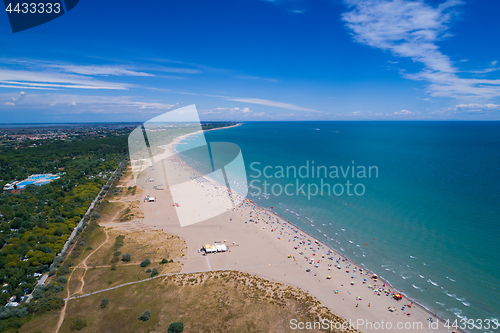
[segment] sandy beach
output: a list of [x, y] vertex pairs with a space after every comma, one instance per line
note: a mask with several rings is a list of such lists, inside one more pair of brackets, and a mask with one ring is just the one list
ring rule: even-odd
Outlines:
[[[137, 185], [143, 189], [143, 196], [155, 196], [156, 202], [141, 202], [144, 215], [143, 219], [112, 225], [129, 230], [158, 229], [177, 235], [184, 239], [188, 249], [186, 255], [178, 260], [183, 263], [183, 272], [214, 270], [238, 270], [301, 288], [315, 297], [335, 313], [352, 323], [351, 327], [363, 332], [385, 332], [389, 331], [412, 332], [452, 332], [443, 326], [443, 321], [405, 297], [400, 300], [395, 300], [393, 288], [382, 280], [374, 278], [373, 274], [334, 251], [271, 211], [259, 207], [250, 200], [239, 197], [233, 201], [236, 205], [227, 204], [227, 188], [208, 178], [199, 175], [175, 155], [174, 146], [193, 133], [178, 138], [165, 148], [161, 163], [145, 169], [137, 181]], [[176, 215], [183, 209], [185, 203], [195, 197], [200, 200], [201, 195], [205, 204], [190, 210], [190, 214], [209, 218], [201, 222], [181, 227]], [[175, 196], [177, 204], [175, 204], [165, 176], [176, 182], [176, 177], [192, 179], [188, 182], [195, 185], [196, 191], [186, 188], [184, 192], [177, 190]], [[214, 254], [205, 254], [199, 251], [204, 244], [216, 243], [226, 244], [228, 251]], [[212, 206], [224, 207], [224, 213], [214, 216]]]

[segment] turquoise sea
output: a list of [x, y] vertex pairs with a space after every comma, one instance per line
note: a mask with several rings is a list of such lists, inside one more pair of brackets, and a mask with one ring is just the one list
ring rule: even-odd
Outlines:
[[[205, 132], [207, 141], [231, 142], [240, 145], [245, 163], [248, 181], [254, 181], [247, 197], [266, 208], [270, 208], [352, 260], [379, 274], [395, 287], [437, 314], [449, 319], [500, 320], [500, 189], [500, 122], [248, 122], [239, 127]], [[300, 168], [309, 163], [309, 178], [294, 177], [292, 170], [284, 177], [276, 178], [277, 166]], [[323, 195], [307, 197], [322, 181], [331, 185], [342, 184], [345, 192], [340, 196], [340, 185], [329, 196], [325, 186]], [[315, 166], [325, 166], [330, 171], [338, 168], [339, 178], [311, 176], [313, 160]], [[372, 166], [372, 178], [360, 178], [359, 170]], [[353, 190], [356, 183], [364, 185], [364, 194], [356, 195]], [[289, 183], [288, 194], [276, 195]], [[268, 181], [267, 194], [263, 193], [263, 181]], [[351, 195], [347, 194], [347, 181], [353, 184], [350, 188]], [[297, 192], [297, 181], [305, 186]], [[357, 193], [361, 194], [363, 187], [358, 184]], [[357, 171], [352, 178], [352, 166]], [[187, 140], [188, 145], [196, 142]]]

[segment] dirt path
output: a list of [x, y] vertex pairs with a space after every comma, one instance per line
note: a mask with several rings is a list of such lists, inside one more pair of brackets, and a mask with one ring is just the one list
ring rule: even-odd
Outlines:
[[[73, 274], [76, 270], [76, 268], [80, 268], [81, 265], [77, 265], [72, 271], [68, 278], [67, 284], [67, 295], [68, 295], [63, 308], [61, 312], [59, 320], [55, 330], [55, 333], [57, 333], [62, 325], [63, 321], [64, 321], [67, 304], [70, 297], [71, 296], [69, 288], [69, 283], [71, 279]], [[73, 295], [77, 293], [83, 293], [83, 288], [85, 283], [84, 281], [84, 277], [88, 269], [88, 267], [86, 263], [89, 257], [93, 255], [96, 252], [105, 244], [106, 244], [109, 238], [107, 230], [104, 230], [106, 235], [106, 238], [104, 242], [87, 256], [82, 263], [84, 267], [84, 272], [81, 277], [80, 279], [81, 283], [81, 287], [79, 291], [74, 293], [73, 294]]]

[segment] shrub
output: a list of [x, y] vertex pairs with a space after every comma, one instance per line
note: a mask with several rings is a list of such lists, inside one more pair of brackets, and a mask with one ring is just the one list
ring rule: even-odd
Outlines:
[[100, 306], [100, 307], [104, 309], [105, 308], [106, 308], [109, 303], [109, 299], [105, 298], [106, 299], [102, 299]]
[[145, 267], [151, 264], [151, 261], [147, 258], [143, 260], [140, 265], [141, 267]]
[[116, 265], [112, 265], [111, 268], [111, 270], [117, 270], [117, 269]]
[[146, 271], [146, 273], [150, 273], [151, 271], [151, 269], [149, 267]]
[[60, 276], [59, 279], [60, 282], [63, 283], [67, 283], [67, 278], [63, 277], [65, 276]]
[[131, 255], [127, 253], [126, 253], [122, 255], [122, 261], [130, 262], [131, 258]]
[[87, 326], [87, 321], [85, 320], [77, 319], [75, 320], [74, 320], [70, 326], [70, 329], [71, 331], [80, 330]]
[[34, 313], [41, 313], [59, 309], [63, 307], [64, 305], [64, 301], [62, 298], [53, 296], [48, 296], [50, 297], [44, 297], [37, 302], [32, 302], [28, 303], [28, 308], [29, 312]]
[[92, 250], [92, 247], [91, 246], [87, 246], [86, 250]]
[[169, 259], [171, 260], [168, 262], [173, 263], [174, 262], [173, 259]]
[[63, 265], [59, 270], [60, 275], [66, 275], [70, 273], [69, 267], [67, 265]]
[[153, 277], [159, 274], [158, 270], [155, 268], [154, 267], [151, 273], [151, 277]]
[[56, 274], [57, 270], [55, 267], [51, 267], [49, 271], [49, 276], [52, 276]]
[[161, 264], [165, 264], [170, 262], [166, 259], [162, 259], [163, 260], [159, 263]]
[[175, 323], [171, 323], [168, 328], [168, 333], [180, 333], [182, 332], [184, 327], [183, 324], [184, 323], [177, 322], [173, 322]]
[[100, 214], [97, 212], [93, 212], [91, 215], [91, 217], [95, 219], [99, 219], [100, 218]]
[[118, 250], [122, 245], [123, 247], [123, 241], [125, 237], [124, 235], [120, 235], [116, 237], [115, 246], [114, 248], [116, 250], [114, 251]]
[[149, 309], [144, 312], [144, 313], [140, 315], [138, 319], [142, 321], [146, 321], [150, 319], [151, 314]]

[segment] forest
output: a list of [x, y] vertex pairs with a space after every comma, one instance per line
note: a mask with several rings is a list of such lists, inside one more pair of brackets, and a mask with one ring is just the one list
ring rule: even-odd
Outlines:
[[18, 193], [14, 194], [6, 190], [0, 197], [0, 282], [3, 286], [0, 295], [0, 301], [3, 306], [15, 295], [17, 302], [31, 292], [36, 284], [35, 273], [47, 272], [56, 255], [60, 252], [69, 236], [103, 186], [122, 160], [127, 157], [127, 135], [113, 136], [106, 137], [86, 137], [80, 140], [64, 141], [57, 140], [40, 146], [21, 149], [3, 146], [0, 152], [0, 170], [1, 186], [10, 181], [23, 179], [32, 174], [43, 173], [59, 173], [61, 178], [42, 186], [29, 185]]

